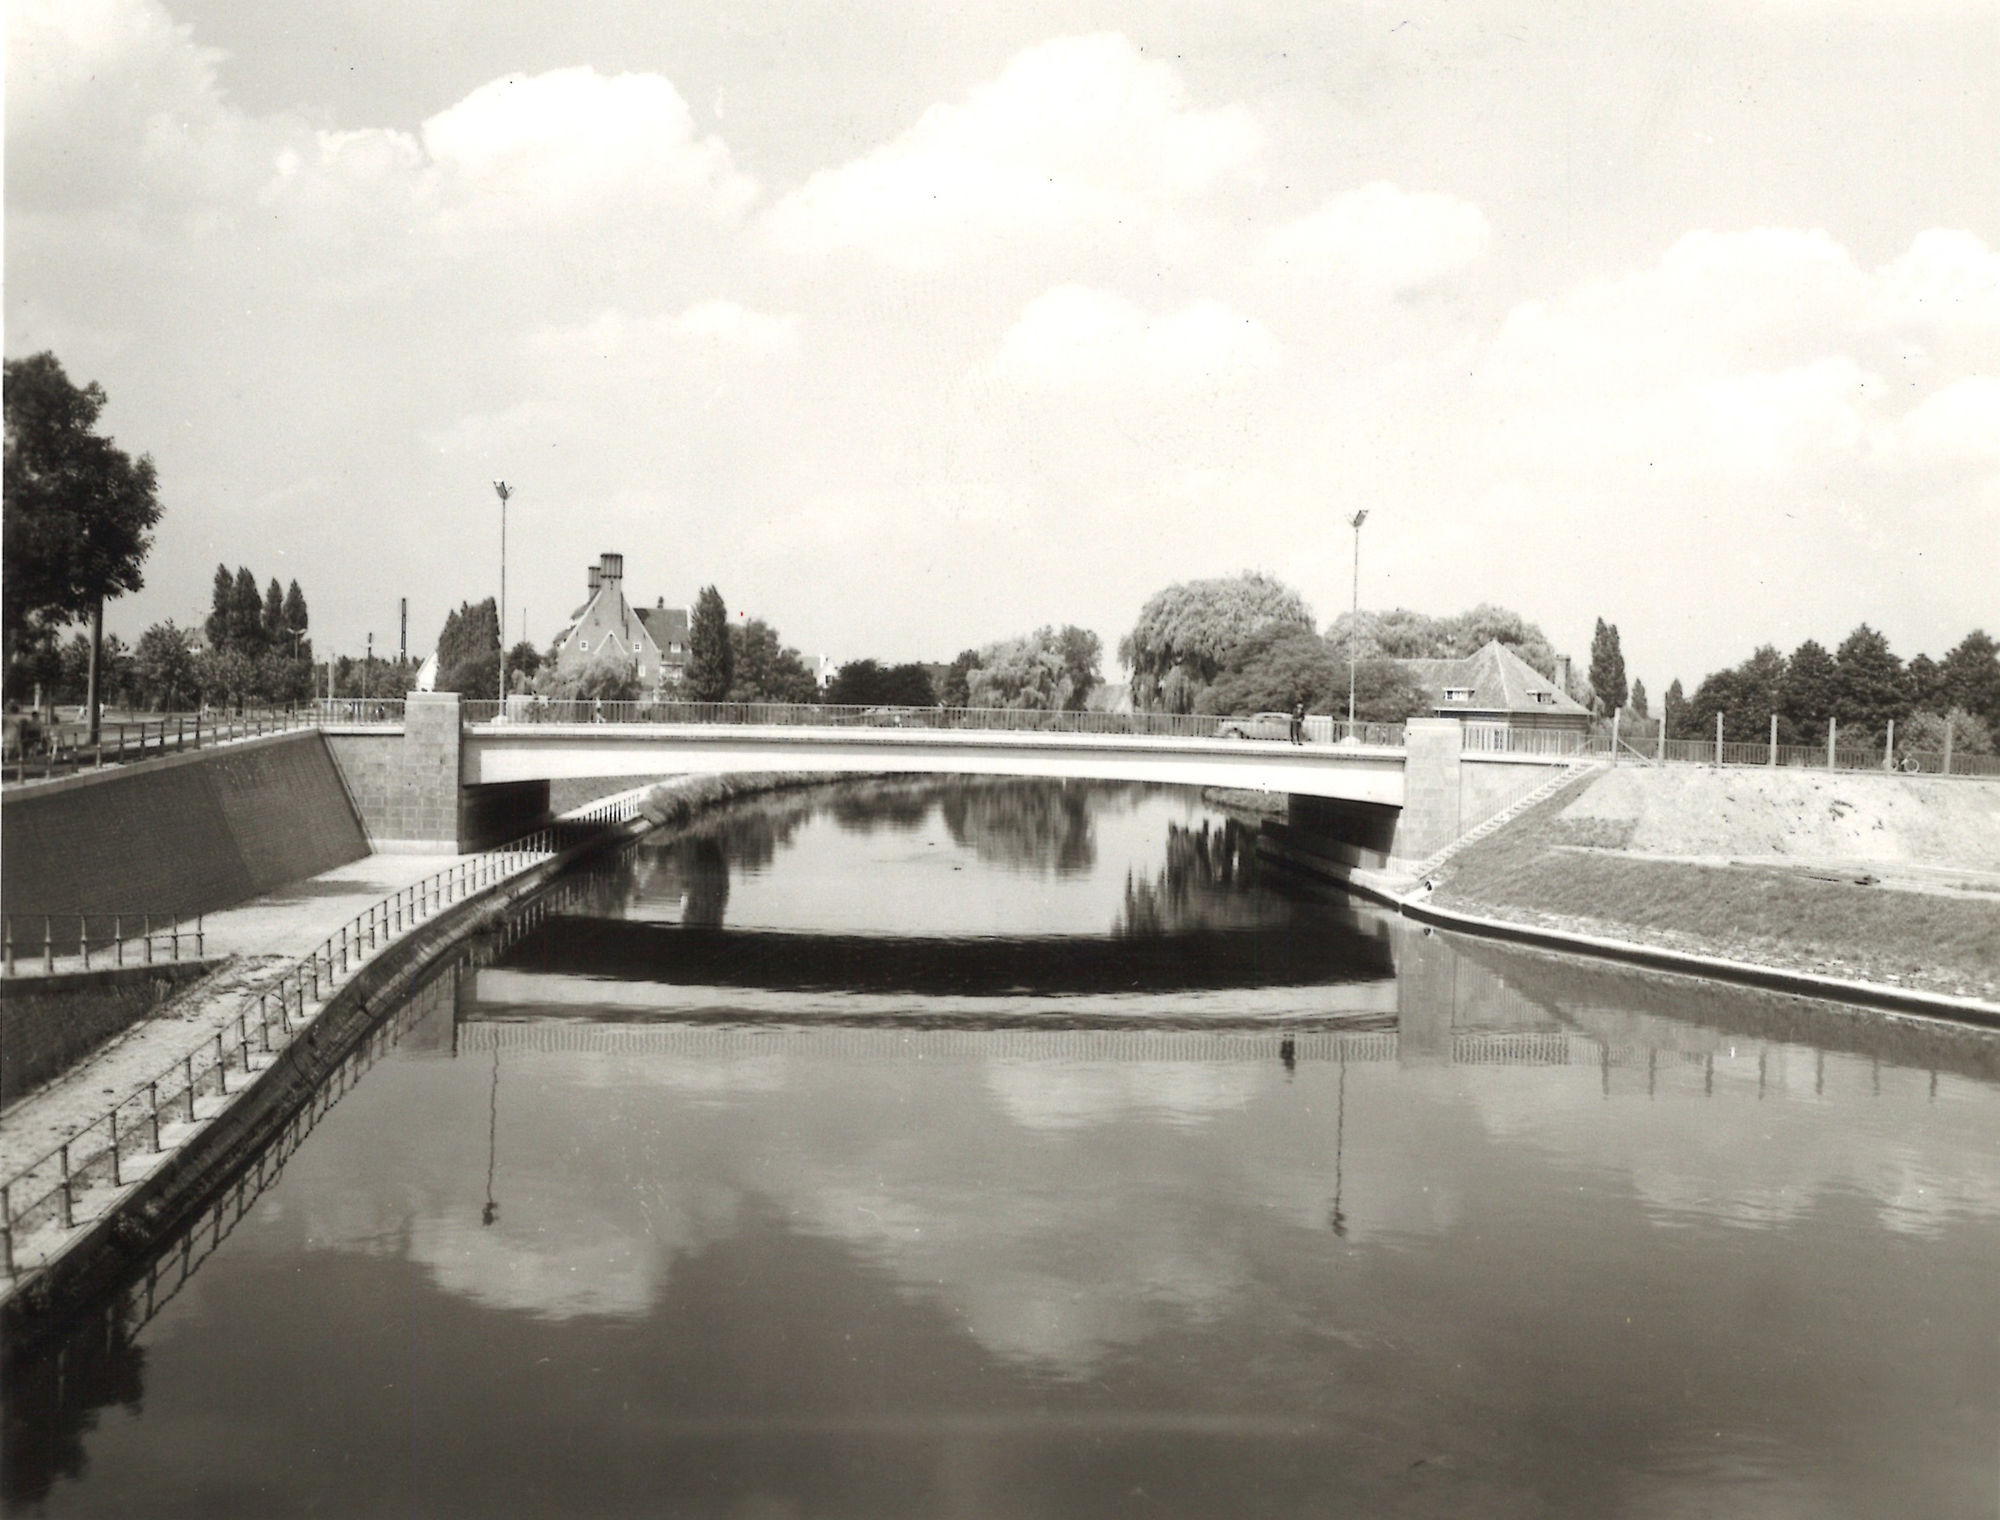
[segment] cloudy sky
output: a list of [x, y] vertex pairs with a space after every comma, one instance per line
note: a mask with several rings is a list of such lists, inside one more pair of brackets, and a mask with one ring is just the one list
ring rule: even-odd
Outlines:
[[1833, 641], [1866, 618], [1906, 656], [2000, 624], [2000, 14], [1994, 0], [1502, 0], [993, 4], [430, 0], [12, 0], [7, 11], [5, 352], [47, 349], [110, 392], [109, 429], [158, 461], [167, 509], [144, 590], [107, 619], [129, 638], [155, 618], [199, 619], [217, 560], [303, 583], [321, 649], [393, 644], [399, 596], [425, 648], [449, 607], [495, 589], [499, 478], [509, 480], [509, 628], [548, 641], [600, 549], [622, 550], [634, 594], [684, 604], [707, 581], [811, 654], [932, 659], [1045, 622], [1080, 622], [1115, 644], [1148, 594], [1172, 580], [1259, 567], [1300, 587], [1324, 621], [1348, 601], [1352, 511], [1365, 506], [1361, 599], [1448, 614], [1483, 599], [1516, 607], [1580, 654], [1599, 615], [1621, 626], [1629, 667], [1656, 692], [1770, 642]]

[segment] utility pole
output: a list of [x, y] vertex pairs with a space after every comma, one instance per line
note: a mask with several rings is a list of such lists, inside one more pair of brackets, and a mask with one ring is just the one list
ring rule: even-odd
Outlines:
[[372, 674], [373, 650], [373, 635], [371, 630], [367, 635], [366, 646], [366, 657], [363, 668], [362, 687], [362, 696], [365, 700], [370, 694], [370, 678]]
[[407, 597], [399, 599], [400, 617], [399, 666], [407, 665], [407, 646], [408, 606]]
[[1361, 509], [1349, 520], [1354, 533], [1352, 612], [1349, 637], [1350, 688], [1347, 719], [1351, 735], [1356, 713], [1355, 689], [1356, 685], [1356, 662], [1358, 643], [1358, 565], [1360, 529], [1368, 514], [1367, 509]]
[[499, 602], [496, 608], [496, 630], [500, 648], [498, 684], [498, 698], [500, 705], [500, 716], [504, 718], [507, 689], [506, 674], [505, 625], [506, 537], [506, 507], [512, 491], [504, 481], [496, 481], [493, 485], [500, 502], [500, 579]]

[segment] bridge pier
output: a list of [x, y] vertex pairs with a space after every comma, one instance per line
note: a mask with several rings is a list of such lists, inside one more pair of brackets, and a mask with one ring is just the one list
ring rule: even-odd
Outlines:
[[327, 739], [374, 853], [453, 853], [489, 847], [533, 829], [549, 816], [549, 783], [534, 780], [468, 785], [463, 782], [460, 694], [411, 692], [406, 698], [402, 731], [328, 732]]
[[1455, 719], [1412, 719], [1406, 724], [1402, 807], [1291, 794], [1287, 801], [1287, 826], [1278, 833], [1283, 850], [1309, 868], [1337, 879], [1356, 869], [1393, 874], [1406, 873], [1538, 785], [1564, 757], [1464, 751], [1462, 725]]

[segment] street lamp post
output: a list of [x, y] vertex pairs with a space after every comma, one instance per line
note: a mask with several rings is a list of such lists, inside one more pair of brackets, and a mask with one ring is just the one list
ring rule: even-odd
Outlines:
[[506, 694], [505, 604], [506, 554], [506, 507], [512, 491], [504, 481], [496, 481], [493, 485], [500, 502], [500, 578], [499, 603], [496, 609], [496, 628], [499, 645], [499, 665], [498, 684], [499, 716], [504, 718]]
[[1351, 738], [1356, 712], [1355, 690], [1356, 684], [1356, 658], [1358, 643], [1358, 566], [1360, 529], [1368, 514], [1367, 509], [1361, 509], [1349, 520], [1354, 532], [1352, 614], [1348, 641], [1349, 649], [1350, 684], [1347, 720]]

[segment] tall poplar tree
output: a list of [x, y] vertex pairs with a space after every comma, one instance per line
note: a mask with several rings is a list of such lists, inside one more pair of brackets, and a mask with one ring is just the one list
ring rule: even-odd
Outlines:
[[1626, 673], [1617, 628], [1600, 618], [1596, 620], [1591, 649], [1589, 672], [1590, 683], [1603, 711], [1607, 713], [1618, 711], [1624, 707], [1628, 693]]
[[734, 676], [734, 661], [727, 609], [719, 590], [712, 584], [700, 590], [690, 621], [689, 652], [686, 677], [692, 697], [699, 701], [724, 701], [728, 699]]

